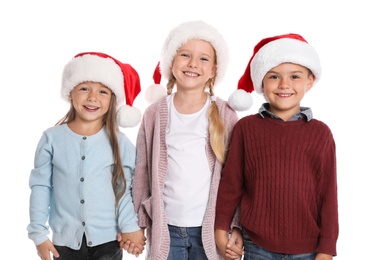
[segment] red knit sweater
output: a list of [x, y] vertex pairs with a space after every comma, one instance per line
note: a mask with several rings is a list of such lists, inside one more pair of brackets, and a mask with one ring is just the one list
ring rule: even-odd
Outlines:
[[298, 254], [316, 251], [329, 254], [336, 255], [336, 244], [338, 236], [338, 214], [335, 143], [330, 129], [323, 122], [313, 119], [311, 121], [301, 120], [285, 122], [281, 120], [268, 117], [264, 118], [257, 114], [240, 119], [234, 128], [226, 164], [223, 170], [217, 199], [215, 228], [229, 231], [230, 224], [236, 208], [240, 203], [241, 211], [240, 221], [242, 225], [254, 243], [270, 251], [289, 254]]

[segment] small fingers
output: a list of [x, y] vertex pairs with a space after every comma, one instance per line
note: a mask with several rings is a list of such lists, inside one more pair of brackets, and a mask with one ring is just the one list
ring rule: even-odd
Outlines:
[[126, 251], [129, 249], [131, 241], [130, 243], [129, 239], [128, 241], [124, 242], [119, 246]]

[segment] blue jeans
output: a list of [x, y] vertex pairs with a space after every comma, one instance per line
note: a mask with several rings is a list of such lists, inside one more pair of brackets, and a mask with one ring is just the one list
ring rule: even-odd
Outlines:
[[203, 246], [202, 242], [201, 227], [180, 227], [168, 225], [170, 236], [170, 249], [169, 253], [168, 260], [207, 260]]
[[53, 257], [54, 260], [113, 260], [123, 260], [123, 252], [119, 245], [119, 241], [113, 241], [106, 243], [93, 247], [88, 247], [86, 242], [86, 238], [84, 234], [81, 248], [78, 250], [74, 250], [68, 247], [64, 246], [54, 246], [59, 253], [60, 257], [58, 258]]
[[285, 254], [272, 252], [265, 249], [253, 243], [253, 242], [248, 236], [244, 230], [243, 231], [244, 249], [245, 251], [244, 260], [314, 260], [315, 258], [316, 253], [315, 252], [303, 254]]

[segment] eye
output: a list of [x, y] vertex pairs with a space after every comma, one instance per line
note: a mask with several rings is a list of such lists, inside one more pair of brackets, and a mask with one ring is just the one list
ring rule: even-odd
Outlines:
[[100, 89], [100, 93], [105, 95], [109, 95], [110, 91], [105, 89], [101, 90]]
[[185, 57], [189, 57], [189, 55], [185, 53], [181, 53], [181, 55], [179, 56]]
[[298, 75], [292, 75], [291, 78], [294, 79], [299, 79], [301, 77]]
[[278, 74], [271, 71], [267, 73], [266, 73], [264, 77], [265, 80], [265, 78], [271, 80], [269, 79], [274, 80], [279, 79], [279, 75]]
[[277, 79], [280, 77], [278, 75], [272, 74], [274, 75], [269, 75], [269, 79]]
[[209, 59], [205, 57], [200, 58], [201, 61], [209, 61]]
[[83, 86], [79, 88], [79, 91], [87, 92], [88, 90], [88, 88]]

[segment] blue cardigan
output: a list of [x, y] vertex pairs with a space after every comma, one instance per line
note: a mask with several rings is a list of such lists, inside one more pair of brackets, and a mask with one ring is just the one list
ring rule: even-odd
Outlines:
[[125, 134], [121, 132], [118, 133], [119, 146], [121, 151], [122, 162], [125, 172], [127, 186], [126, 191], [119, 204], [117, 212], [115, 212], [115, 198], [111, 182], [112, 178], [113, 155], [108, 136], [103, 127], [98, 133], [91, 136], [82, 136], [75, 133], [68, 128], [67, 123], [49, 128], [43, 134], [38, 144], [35, 155], [34, 168], [30, 173], [29, 185], [31, 189], [30, 204], [30, 223], [27, 228], [29, 237], [37, 246], [48, 239], [49, 231], [49, 224], [53, 234], [52, 240], [55, 245], [66, 246], [76, 250], [80, 248], [83, 235], [85, 233], [88, 246], [96, 246], [116, 239], [119, 232], [124, 233], [137, 231], [139, 228], [132, 198], [131, 188], [134, 169], [136, 152], [134, 146]]

